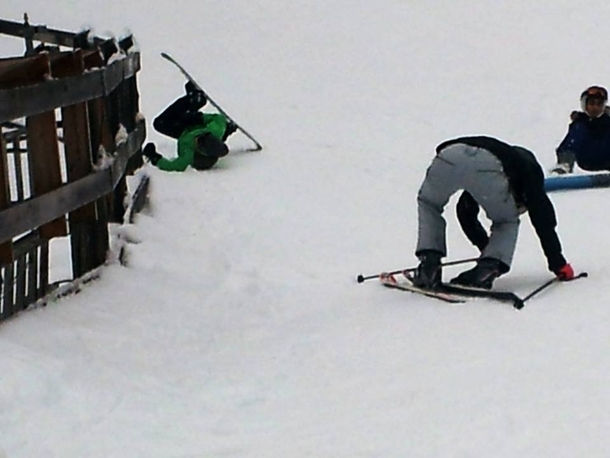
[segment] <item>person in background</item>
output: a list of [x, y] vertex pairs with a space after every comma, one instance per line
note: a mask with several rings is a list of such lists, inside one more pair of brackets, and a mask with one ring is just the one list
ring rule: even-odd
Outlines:
[[607, 90], [600, 86], [591, 86], [582, 92], [580, 100], [582, 111], [574, 111], [571, 115], [571, 122], [567, 133], [565, 137], [556, 149], [557, 161], [551, 172], [555, 174], [573, 173], [575, 162], [582, 170], [591, 171], [610, 170], [610, 110], [607, 105], [608, 97]]
[[156, 131], [177, 140], [177, 157], [170, 159], [165, 158], [158, 152], [154, 143], [148, 143], [143, 150], [143, 155], [149, 159], [152, 164], [162, 170], [169, 171], [184, 171], [189, 166], [197, 170], [206, 170], [212, 168], [218, 160], [228, 154], [228, 149], [225, 142], [229, 135], [237, 130], [237, 126], [229, 121], [220, 113], [205, 113], [198, 111], [208, 102], [204, 92], [196, 88], [191, 82], [187, 82], [185, 86], [186, 94], [175, 101], [153, 120], [153, 126]]
[[[543, 171], [532, 152], [522, 147], [509, 145], [495, 138], [483, 136], [457, 138], [443, 142], [436, 149], [437, 154], [428, 169], [417, 196], [418, 208], [418, 240], [415, 254], [420, 261], [412, 280], [417, 287], [433, 289], [442, 282], [441, 258], [446, 256], [446, 222], [442, 215], [449, 198], [459, 190], [463, 190], [457, 205], [458, 220], [467, 237], [481, 252], [476, 266], [451, 280], [452, 284], [479, 288], [490, 289], [497, 278], [510, 270], [517, 241], [521, 214], [527, 211], [541, 244], [549, 268], [561, 281], [574, 279], [574, 270], [562, 255], [562, 247], [556, 231], [556, 216], [554, 208], [545, 191]], [[477, 219], [481, 206], [491, 221], [491, 232], [489, 236]]]

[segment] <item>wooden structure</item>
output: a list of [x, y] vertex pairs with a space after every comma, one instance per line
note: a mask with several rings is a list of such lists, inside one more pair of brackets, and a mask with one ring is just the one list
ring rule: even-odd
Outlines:
[[29, 24], [26, 16], [23, 24], [0, 19], [0, 34], [25, 39], [25, 56], [0, 58], [0, 123], [2, 136], [0, 154], [0, 321], [23, 309], [49, 292], [49, 241], [56, 237], [69, 236], [73, 278], [78, 278], [104, 263], [109, 246], [108, 222], [123, 222], [124, 202], [127, 190], [125, 176], [142, 165], [141, 146], [145, 138], [145, 122], [139, 114], [139, 99], [136, 76], [140, 68], [140, 53], [131, 51], [133, 40], [129, 37], [119, 41], [89, 36], [88, 32], [72, 33]]

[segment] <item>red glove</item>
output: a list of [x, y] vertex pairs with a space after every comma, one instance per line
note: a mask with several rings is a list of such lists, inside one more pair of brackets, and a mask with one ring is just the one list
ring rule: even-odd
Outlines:
[[557, 277], [560, 281], [568, 281], [574, 279], [575, 275], [572, 266], [568, 263], [567, 262], [564, 266], [555, 272]]

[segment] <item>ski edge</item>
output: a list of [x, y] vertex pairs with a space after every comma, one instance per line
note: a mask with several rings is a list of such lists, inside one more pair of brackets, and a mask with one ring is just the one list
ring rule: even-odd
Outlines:
[[453, 284], [443, 283], [441, 288], [445, 291], [459, 295], [461, 294], [472, 297], [486, 298], [502, 302], [508, 302], [512, 304], [515, 309], [519, 310], [523, 308], [525, 304], [523, 299], [519, 297], [516, 293], [509, 291], [499, 291], [465, 287]]
[[467, 302], [467, 299], [453, 294], [440, 291], [425, 290], [409, 283], [403, 282], [398, 282], [394, 276], [390, 274], [381, 274], [379, 278], [380, 283], [387, 288], [396, 289], [422, 295], [428, 297], [437, 299], [445, 302], [457, 304], [458, 303], [463, 303]]

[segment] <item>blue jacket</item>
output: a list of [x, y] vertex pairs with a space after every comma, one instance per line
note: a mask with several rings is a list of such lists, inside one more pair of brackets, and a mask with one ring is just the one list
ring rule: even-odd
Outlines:
[[573, 117], [573, 121], [570, 125], [567, 134], [556, 150], [569, 150], [573, 152], [578, 164], [582, 169], [591, 171], [600, 170], [610, 170], [610, 116], [607, 111], [599, 117], [591, 119], [584, 112], [577, 112]]

